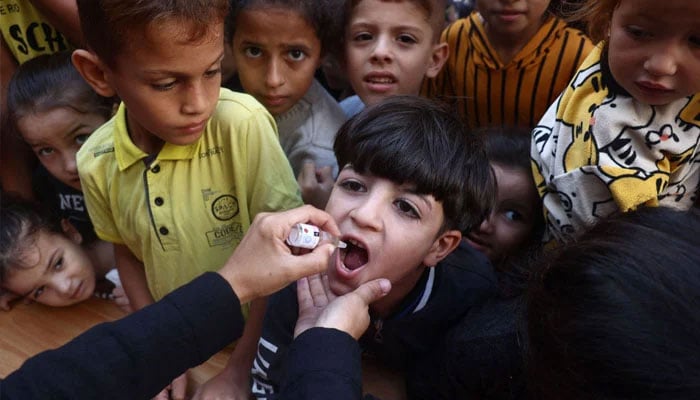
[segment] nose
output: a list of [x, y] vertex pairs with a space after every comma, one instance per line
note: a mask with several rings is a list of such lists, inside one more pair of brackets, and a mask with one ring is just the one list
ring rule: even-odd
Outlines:
[[644, 63], [644, 69], [650, 74], [654, 76], [670, 76], [675, 74], [677, 70], [677, 65], [678, 65], [676, 52], [673, 46], [666, 46], [662, 49], [651, 53]]
[[381, 200], [378, 195], [369, 194], [363, 198], [362, 203], [353, 208], [350, 213], [350, 217], [357, 226], [361, 228], [376, 231], [381, 230], [382, 222], [380, 207]]
[[68, 279], [64, 279], [66, 278], [61, 276], [57, 275], [53, 281], [51, 285], [56, 292], [63, 296], [68, 297], [72, 295], [71, 288], [71, 281]]
[[77, 169], [76, 154], [72, 152], [68, 152], [63, 155], [63, 166], [66, 173], [72, 175], [77, 175], [78, 171]]
[[493, 232], [494, 226], [492, 222], [495, 217], [494, 212], [491, 212], [486, 216], [476, 230], [477, 231], [483, 234], [492, 234]]
[[196, 115], [204, 113], [206, 111], [209, 100], [206, 88], [203, 82], [195, 82], [190, 84], [185, 94], [182, 109], [184, 114]]
[[271, 58], [268, 64], [265, 79], [265, 85], [269, 88], [274, 89], [282, 86], [285, 82], [285, 77], [283, 71], [283, 67], [280, 61], [274, 58]]
[[392, 46], [391, 39], [384, 36], [380, 36], [375, 43], [375, 45], [372, 50], [371, 59], [373, 62], [384, 63], [389, 63], [392, 59]]

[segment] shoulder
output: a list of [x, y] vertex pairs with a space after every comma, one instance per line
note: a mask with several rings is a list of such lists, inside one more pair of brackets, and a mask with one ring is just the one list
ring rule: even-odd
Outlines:
[[221, 88], [215, 116], [221, 118], [226, 118], [225, 113], [236, 112], [236, 117], [240, 116], [243, 117], [247, 114], [254, 114], [263, 113], [267, 114], [267, 111], [262, 104], [258, 102], [255, 98], [245, 93], [235, 92], [225, 88]]
[[319, 121], [337, 129], [346, 119], [345, 113], [338, 102], [326, 91], [321, 84], [314, 80], [311, 87], [308, 91], [306, 97], [312, 105], [312, 113], [321, 120]]
[[493, 267], [487, 258], [480, 252], [476, 250], [463, 241], [461, 241], [458, 247], [447, 257], [437, 265], [442, 269], [441, 274], [452, 279], [462, 277], [468, 278], [474, 280], [478, 280], [495, 285], [497, 281]]
[[115, 116], [98, 128], [91, 134], [76, 154], [77, 163], [81, 166], [94, 160], [99, 159], [102, 155], [114, 153], [115, 134], [117, 134], [117, 125], [116, 120], [119, 116]]

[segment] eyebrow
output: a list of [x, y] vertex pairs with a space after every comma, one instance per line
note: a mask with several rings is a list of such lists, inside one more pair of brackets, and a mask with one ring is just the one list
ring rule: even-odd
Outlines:
[[[153, 70], [144, 70], [143, 72], [144, 74], [155, 75], [161, 74], [166, 75], [182, 76], [187, 75], [180, 72], [173, 71], [165, 69], [159, 70], [160, 69], [157, 69]], [[224, 57], [224, 51], [222, 51], [218, 57], [207, 67], [207, 69], [218, 63], [222, 61]]]
[[418, 193], [415, 187], [413, 186], [401, 186], [401, 191], [417, 196], [421, 201], [425, 203], [425, 205], [429, 210], [433, 210], [433, 206], [431, 202], [425, 197], [430, 195], [428, 194]]

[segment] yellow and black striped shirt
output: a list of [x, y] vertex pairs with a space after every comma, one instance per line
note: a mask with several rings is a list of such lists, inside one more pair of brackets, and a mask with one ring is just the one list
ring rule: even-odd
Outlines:
[[450, 54], [446, 64], [436, 78], [424, 82], [422, 93], [428, 97], [439, 98], [454, 104], [470, 128], [489, 126], [514, 125], [533, 128], [549, 106], [564, 89], [580, 64], [593, 47], [592, 42], [579, 30], [569, 27], [560, 18], [549, 16], [537, 33], [516, 55], [508, 64], [503, 64], [488, 41], [480, 14], [474, 12], [469, 17], [458, 20], [443, 31], [441, 40], [448, 43]]

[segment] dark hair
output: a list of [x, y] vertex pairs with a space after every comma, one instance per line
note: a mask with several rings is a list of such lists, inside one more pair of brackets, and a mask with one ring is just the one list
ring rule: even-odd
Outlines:
[[46, 112], [56, 108], [69, 108], [81, 114], [93, 114], [100, 115], [107, 119], [111, 117], [112, 112], [113, 100], [99, 95], [92, 89], [73, 66], [70, 52], [63, 52], [47, 55], [40, 55], [19, 66], [8, 85], [7, 100], [8, 117], [12, 128], [17, 133], [17, 122], [22, 118], [30, 114]]
[[313, 29], [321, 44], [321, 55], [335, 49], [340, 44], [342, 35], [342, 15], [343, 5], [341, 0], [231, 0], [231, 9], [226, 21], [226, 37], [228, 41], [232, 41], [238, 16], [242, 11], [270, 8], [282, 8], [292, 10], [300, 14]]
[[41, 230], [63, 234], [59, 221], [50, 214], [39, 204], [22, 198], [15, 194], [1, 192], [0, 198], [0, 286], [4, 281], [10, 268], [15, 268], [21, 266], [20, 257], [26, 248], [34, 244], [33, 235]]
[[183, 30], [188, 29], [189, 40], [194, 41], [199, 40], [207, 34], [215, 22], [224, 21], [229, 9], [229, 0], [77, 0], [82, 32], [89, 49], [96, 53], [101, 60], [111, 66], [116, 66], [116, 58], [124, 48], [133, 42], [138, 42], [142, 39], [135, 35], [142, 34], [147, 26], [169, 20], [176, 20], [182, 22]]
[[413, 183], [418, 193], [433, 195], [437, 201], [442, 202], [445, 218], [443, 229], [457, 229], [464, 233], [480, 223], [492, 206], [495, 196], [495, 182], [480, 139], [467, 131], [458, 116], [444, 105], [418, 96], [393, 96], [373, 106], [367, 108], [344, 124], [338, 132], [334, 146], [335, 155], [341, 168], [349, 164], [360, 174], [370, 174], [390, 180], [398, 184]]
[[532, 281], [527, 297], [527, 329], [529, 337], [529, 373], [535, 399], [696, 399], [700, 389], [700, 312], [700, 210], [679, 211], [667, 208], [643, 208], [601, 221], [576, 242], [559, 249], [545, 260]]

